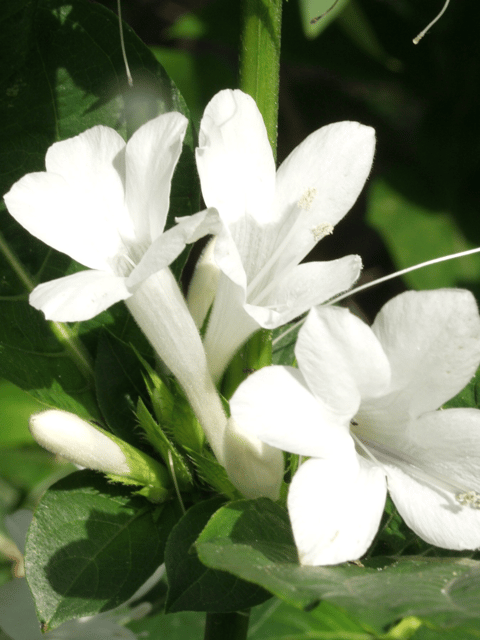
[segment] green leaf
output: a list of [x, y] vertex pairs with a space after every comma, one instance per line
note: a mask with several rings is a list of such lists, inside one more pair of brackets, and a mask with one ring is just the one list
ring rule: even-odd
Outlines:
[[16, 300], [0, 300], [0, 316], [3, 320], [0, 324], [0, 375], [26, 391], [48, 408], [58, 408], [75, 413], [86, 418], [99, 416], [92, 381], [86, 378], [84, 373], [69, 356], [69, 349], [50, 328], [52, 324], [45, 321], [42, 314], [31, 307], [26, 301]]
[[[398, 269], [403, 269], [434, 258], [463, 251], [475, 247], [465, 239], [461, 228], [448, 210], [434, 210], [410, 199], [384, 179], [375, 179], [369, 189], [368, 223], [379, 232], [388, 248]], [[465, 286], [469, 283], [473, 284], [478, 282], [478, 274], [480, 270], [480, 256], [475, 254], [458, 260], [453, 260], [440, 263], [411, 272], [403, 276], [408, 286], [417, 289], [435, 289], [440, 285], [446, 287]]]
[[136, 446], [142, 448], [142, 438], [135, 437], [136, 421], [136, 408], [139, 397], [147, 395], [145, 385], [136, 354], [130, 348], [104, 331], [100, 334], [95, 365], [96, 392], [100, 409], [112, 433]]
[[155, 508], [142, 498], [133, 497], [125, 486], [108, 484], [103, 477], [89, 471], [79, 471], [52, 486], [43, 497], [37, 509], [28, 534], [26, 550], [26, 575], [34, 597], [39, 620], [48, 628], [54, 628], [67, 620], [108, 610], [128, 600], [163, 561], [166, 538], [179, 515], [173, 502]]
[[479, 620], [478, 600], [480, 596], [480, 562], [468, 559], [415, 557], [387, 558], [376, 557], [366, 566], [347, 564], [331, 567], [311, 567], [299, 565], [295, 558], [296, 554], [287, 513], [282, 507], [265, 499], [232, 502], [219, 509], [204, 528], [195, 545], [201, 561], [210, 568], [225, 571], [263, 587], [288, 603], [305, 610], [310, 610], [323, 600], [343, 608], [362, 624], [377, 632], [398, 619], [408, 616], [417, 616], [436, 625], [453, 625], [472, 620]]
[[181, 491], [192, 487], [193, 478], [186, 462], [175, 446], [167, 437], [160, 427], [155, 421], [147, 409], [142, 400], [138, 401], [137, 415], [141, 428], [144, 432], [147, 439], [150, 443], [162, 457], [171, 476], [172, 474], [171, 465], [173, 465], [173, 471], [175, 479]]
[[241, 497], [238, 491], [231, 482], [225, 469], [207, 449], [201, 455], [192, 450], [185, 449], [195, 465], [198, 475], [208, 486], [212, 487], [219, 493], [230, 499], [237, 499]]
[[190, 508], [170, 534], [165, 551], [165, 561], [169, 586], [166, 605], [166, 612], [189, 611], [232, 612], [249, 608], [266, 600], [270, 596], [264, 590], [244, 582], [229, 574], [207, 568], [197, 559], [193, 546], [197, 537], [212, 516], [225, 501], [221, 498], [215, 498], [200, 502]]
[[283, 365], [292, 366], [295, 361], [295, 352], [294, 352], [299, 331], [302, 325], [297, 322], [293, 322], [274, 330], [272, 336], [272, 363], [278, 365]]

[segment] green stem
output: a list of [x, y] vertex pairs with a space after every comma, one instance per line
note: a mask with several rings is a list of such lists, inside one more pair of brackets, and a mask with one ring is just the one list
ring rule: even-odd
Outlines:
[[[48, 322], [53, 333], [65, 349], [71, 359], [88, 382], [92, 384], [94, 377], [93, 365], [85, 347], [74, 331], [68, 325], [58, 322]], [[9, 245], [5, 238], [0, 233], [0, 251], [29, 294], [35, 288], [36, 283]]]
[[243, 9], [243, 27], [240, 57], [240, 88], [254, 98], [265, 122], [270, 143], [275, 157], [276, 151], [278, 112], [279, 80], [282, 0], [244, 0]]
[[206, 619], [204, 640], [243, 640], [247, 639], [249, 619], [249, 611], [242, 611], [231, 613], [206, 613]]

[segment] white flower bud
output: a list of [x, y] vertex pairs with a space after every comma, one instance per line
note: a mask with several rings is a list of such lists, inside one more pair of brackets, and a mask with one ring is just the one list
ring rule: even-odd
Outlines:
[[120, 475], [130, 475], [130, 470], [126, 457], [119, 446], [104, 433], [84, 420], [74, 414], [58, 410], [48, 410], [31, 416], [29, 424], [30, 430], [36, 441], [43, 447], [65, 458], [78, 465], [106, 473], [112, 473]]
[[115, 436], [69, 412], [58, 410], [48, 410], [31, 416], [29, 424], [30, 431], [37, 442], [46, 449], [67, 459], [77, 465], [102, 472], [109, 475], [130, 479], [133, 484], [141, 484], [153, 489], [158, 500], [163, 499], [168, 493], [167, 488], [170, 483], [166, 469], [157, 461]]
[[273, 500], [278, 500], [284, 471], [284, 461], [282, 451], [262, 442], [256, 437], [246, 433], [240, 429], [234, 420], [230, 419], [227, 424], [224, 440], [224, 449], [225, 467], [230, 479], [236, 488], [247, 498], [267, 497]]

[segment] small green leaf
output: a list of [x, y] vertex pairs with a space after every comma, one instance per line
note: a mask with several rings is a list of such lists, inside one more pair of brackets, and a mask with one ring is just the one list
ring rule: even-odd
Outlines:
[[138, 359], [133, 350], [103, 330], [99, 338], [95, 368], [95, 377], [97, 398], [102, 414], [112, 433], [136, 446], [142, 447], [142, 440], [135, 431], [136, 423], [135, 413], [138, 400], [143, 394], [148, 397], [142, 375], [138, 363]]
[[215, 460], [217, 459], [206, 450], [201, 455], [192, 450], [186, 449], [188, 454], [191, 458], [197, 470], [199, 477], [208, 485], [213, 488], [219, 493], [233, 500], [241, 497], [238, 491], [231, 482], [224, 467]]
[[186, 462], [175, 446], [167, 437], [160, 427], [155, 421], [140, 398], [138, 403], [137, 412], [137, 417], [139, 421], [139, 425], [149, 442], [162, 457], [168, 470], [172, 475], [171, 464], [173, 464], [173, 473], [180, 489], [184, 490], [192, 487], [192, 476]]
[[201, 502], [192, 507], [172, 530], [165, 551], [165, 561], [169, 586], [166, 605], [166, 612], [189, 611], [232, 612], [249, 608], [266, 600], [270, 596], [264, 590], [243, 581], [227, 573], [207, 568], [198, 560], [193, 546], [197, 537], [212, 516], [225, 501], [221, 498], [216, 498]]
[[125, 486], [108, 484], [102, 476], [90, 471], [79, 471], [52, 486], [43, 497], [35, 513], [28, 535], [26, 550], [26, 567], [27, 579], [33, 594], [39, 619], [48, 628], [54, 628], [67, 620], [108, 610], [126, 601], [163, 562], [166, 538], [179, 516], [173, 501], [155, 508], [142, 498], [133, 497]]
[[283, 365], [292, 366], [295, 361], [295, 352], [294, 352], [299, 331], [302, 325], [297, 322], [292, 322], [273, 331], [272, 352], [272, 363], [278, 365]]

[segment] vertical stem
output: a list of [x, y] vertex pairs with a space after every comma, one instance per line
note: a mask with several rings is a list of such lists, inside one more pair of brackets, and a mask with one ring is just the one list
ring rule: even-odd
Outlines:
[[270, 143], [275, 157], [276, 152], [278, 110], [281, 25], [282, 0], [243, 0], [243, 27], [240, 57], [240, 88], [254, 98], [265, 122]]
[[244, 640], [247, 638], [249, 619], [249, 611], [242, 611], [231, 613], [206, 613], [206, 619], [204, 640]]

